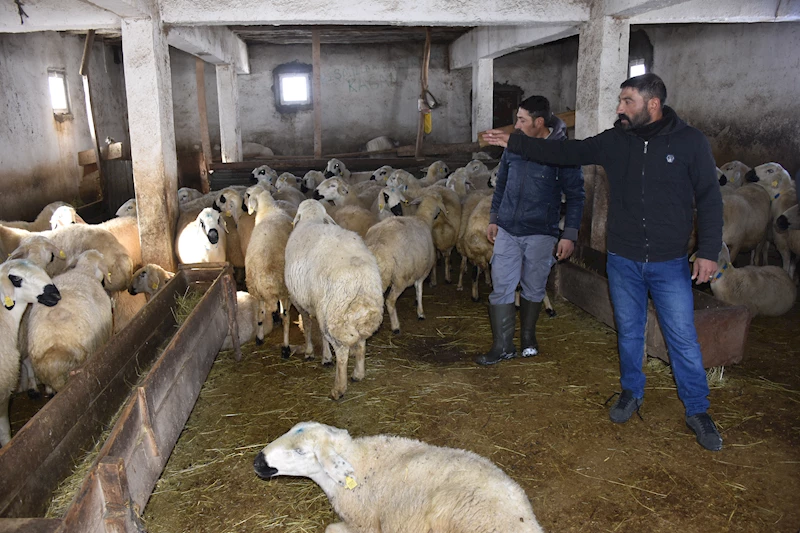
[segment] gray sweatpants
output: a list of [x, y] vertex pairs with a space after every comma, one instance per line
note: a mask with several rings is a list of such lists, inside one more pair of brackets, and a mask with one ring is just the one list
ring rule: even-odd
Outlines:
[[514, 236], [499, 227], [495, 242], [491, 262], [491, 271], [493, 290], [489, 297], [489, 303], [493, 305], [513, 303], [517, 285], [521, 283], [523, 299], [534, 302], [540, 302], [544, 299], [546, 282], [552, 266], [556, 260], [553, 254], [558, 238], [546, 235]]

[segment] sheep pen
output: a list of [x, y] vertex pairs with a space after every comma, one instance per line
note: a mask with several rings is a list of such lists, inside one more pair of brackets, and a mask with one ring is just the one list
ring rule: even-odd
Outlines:
[[[347, 395], [336, 403], [328, 398], [332, 369], [304, 360], [300, 351], [287, 360], [280, 358], [281, 328], [268, 335], [264, 346], [246, 345], [239, 364], [228, 351], [220, 354], [146, 509], [142, 513], [148, 533], [209, 532], [318, 532], [338, 520], [322, 490], [311, 480], [291, 477], [264, 482], [253, 473], [252, 458], [260, 449], [301, 420], [314, 420], [347, 429], [353, 437], [385, 433], [419, 439], [434, 445], [463, 448], [487, 457], [524, 488], [544, 531], [741, 531], [797, 532], [800, 521], [795, 495], [800, 489], [800, 460], [797, 412], [800, 391], [799, 304], [781, 318], [756, 317], [751, 324], [743, 363], [725, 368], [723, 384], [712, 384], [711, 410], [726, 442], [721, 453], [702, 452], [683, 422], [683, 409], [667, 366], [653, 359], [646, 368], [648, 379], [643, 417], [619, 426], [608, 421], [605, 399], [618, 389], [618, 363], [615, 332], [561, 298], [553, 299], [559, 315], [554, 319], [540, 318], [537, 328], [542, 354], [532, 359], [515, 359], [487, 369], [473, 364], [472, 356], [489, 347], [491, 341], [485, 298], [475, 304], [451, 283], [424, 290], [427, 321], [416, 322], [414, 295], [408, 291], [397, 301], [400, 320], [413, 326], [400, 336], [393, 335], [387, 320], [369, 341], [366, 379], [350, 385]], [[302, 333], [292, 327], [291, 344], [302, 345]], [[16, 430], [22, 425], [12, 405], [12, 427]], [[18, 405], [30, 400], [23, 395], [15, 395]]]

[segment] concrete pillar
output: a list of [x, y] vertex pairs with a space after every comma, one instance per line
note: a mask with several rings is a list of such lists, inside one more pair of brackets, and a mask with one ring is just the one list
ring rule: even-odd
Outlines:
[[147, 19], [122, 19], [122, 40], [134, 184], [137, 203], [143, 262], [156, 264], [175, 272], [174, 234], [178, 215], [177, 192], [177, 162], [174, 129], [171, 72], [167, 40], [159, 18], [155, 16]]
[[238, 81], [234, 66], [227, 64], [216, 65], [216, 74], [219, 110], [222, 162], [237, 162], [242, 161], [242, 146], [239, 116], [239, 102]]
[[592, 7], [590, 20], [582, 26], [579, 39], [575, 135], [578, 140], [589, 137], [613, 126], [616, 116], [620, 84], [627, 78], [629, 46], [630, 25], [625, 19], [603, 16], [603, 2], [596, 2], [597, 6]]
[[477, 141], [479, 132], [491, 129], [493, 117], [493, 59], [490, 58], [486, 59], [479, 59], [473, 62], [472, 71], [472, 141]]

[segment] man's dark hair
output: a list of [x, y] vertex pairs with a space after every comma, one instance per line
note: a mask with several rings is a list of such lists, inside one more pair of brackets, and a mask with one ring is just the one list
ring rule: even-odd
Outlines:
[[658, 75], [651, 73], [647, 73], [642, 75], [629, 78], [620, 85], [621, 89], [628, 87], [635, 89], [641, 94], [645, 101], [654, 98], [658, 98], [662, 106], [664, 105], [667, 95], [666, 87], [663, 81]]
[[520, 103], [519, 107], [526, 110], [534, 120], [539, 117], [544, 118], [546, 124], [550, 122], [551, 114], [550, 103], [546, 97], [539, 95], [534, 95], [524, 100]]

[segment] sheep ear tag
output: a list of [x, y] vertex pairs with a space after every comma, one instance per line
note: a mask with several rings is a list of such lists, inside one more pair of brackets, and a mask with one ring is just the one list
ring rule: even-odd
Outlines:
[[345, 479], [345, 487], [350, 490], [351, 490], [355, 489], [358, 485], [358, 484], [355, 479], [351, 476], [347, 476]]
[[329, 444], [316, 451], [317, 457], [325, 473], [338, 484], [352, 490], [357, 484], [353, 467], [345, 458], [339, 455]]
[[157, 290], [159, 285], [160, 284], [156, 281], [155, 281], [151, 283], [151, 289], [153, 290]]

